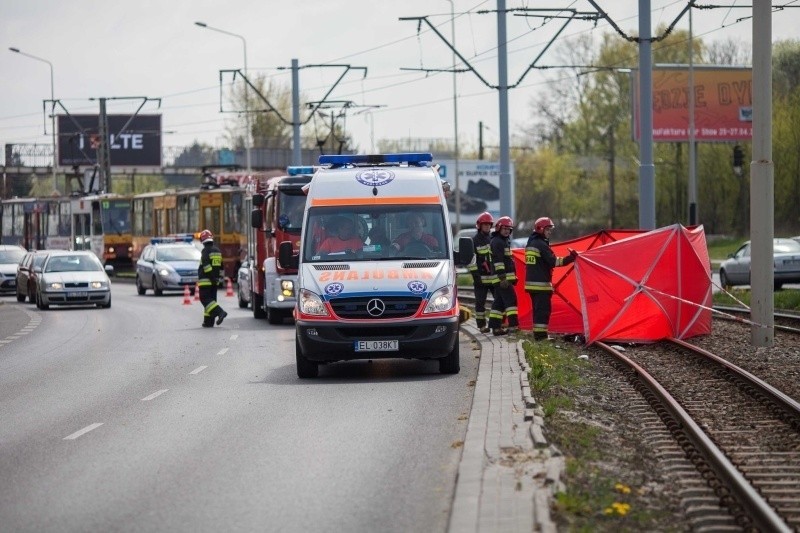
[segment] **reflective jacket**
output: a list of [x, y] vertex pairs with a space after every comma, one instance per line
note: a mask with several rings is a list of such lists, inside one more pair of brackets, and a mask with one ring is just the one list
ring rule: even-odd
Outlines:
[[220, 278], [223, 264], [221, 251], [212, 242], [204, 244], [198, 269], [198, 286], [214, 286], [218, 285]]
[[491, 235], [477, 230], [475, 235], [472, 238], [474, 246], [476, 257], [475, 263], [468, 266], [468, 270], [473, 276], [475, 283], [479, 282], [485, 285], [492, 285], [498, 282], [494, 269], [490, 245], [491, 241]]
[[573, 262], [574, 258], [570, 255], [563, 257], [557, 257], [550, 248], [549, 241], [542, 234], [534, 232], [530, 236], [526, 245], [525, 252], [526, 275], [525, 286], [525, 291], [552, 291], [552, 269], [558, 266], [565, 266]]
[[494, 232], [490, 243], [491, 253], [494, 263], [494, 268], [499, 282], [505, 280], [513, 284], [517, 281], [516, 271], [510, 244], [510, 237], [503, 237], [499, 232]]

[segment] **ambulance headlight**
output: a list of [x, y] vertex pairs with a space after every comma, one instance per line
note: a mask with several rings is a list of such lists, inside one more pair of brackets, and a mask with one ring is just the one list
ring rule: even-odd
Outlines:
[[328, 312], [321, 298], [316, 294], [307, 290], [303, 290], [300, 295], [298, 303], [300, 312], [307, 315], [324, 316], [328, 316]]
[[445, 286], [433, 293], [424, 311], [424, 314], [431, 313], [435, 313], [447, 311], [453, 307], [455, 302], [455, 294], [452, 288], [453, 287]]

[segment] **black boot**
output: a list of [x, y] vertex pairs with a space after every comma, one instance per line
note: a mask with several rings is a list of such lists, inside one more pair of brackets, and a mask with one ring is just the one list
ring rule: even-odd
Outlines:
[[221, 310], [217, 317], [216, 322], [217, 325], [220, 325], [227, 316], [228, 315], [226, 311], [222, 310]]

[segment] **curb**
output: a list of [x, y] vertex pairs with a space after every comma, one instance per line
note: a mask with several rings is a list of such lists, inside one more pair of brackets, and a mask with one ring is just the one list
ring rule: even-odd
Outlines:
[[548, 444], [543, 431], [543, 413], [531, 393], [527, 378], [530, 369], [525, 358], [522, 340], [512, 342], [480, 333], [473, 325], [463, 323], [460, 330], [480, 345], [481, 355], [461, 460], [459, 464], [452, 510], [448, 526], [448, 532], [542, 531], [555, 532], [557, 528], [550, 515], [550, 505], [555, 493], [563, 488], [560, 478], [564, 468], [564, 461], [559, 450]]

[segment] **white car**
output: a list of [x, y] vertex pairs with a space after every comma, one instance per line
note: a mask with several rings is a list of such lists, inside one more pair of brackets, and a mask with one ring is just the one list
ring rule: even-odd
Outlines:
[[100, 261], [93, 252], [85, 251], [50, 251], [42, 266], [34, 268], [39, 278], [36, 295], [36, 304], [39, 309], [48, 309], [50, 305], [96, 305], [102, 308], [111, 308], [110, 280], [107, 272], [113, 273], [113, 267], [109, 265], [104, 268]]
[[16, 292], [16, 278], [17, 268], [20, 262], [25, 255], [26, 249], [16, 245], [0, 245], [0, 293], [9, 293]]
[[[785, 283], [800, 283], [800, 242], [789, 238], [774, 238], [773, 243], [774, 287], [777, 291]], [[751, 270], [751, 250], [750, 241], [746, 241], [737, 251], [731, 254], [721, 263], [719, 273], [721, 286], [749, 285]]]

